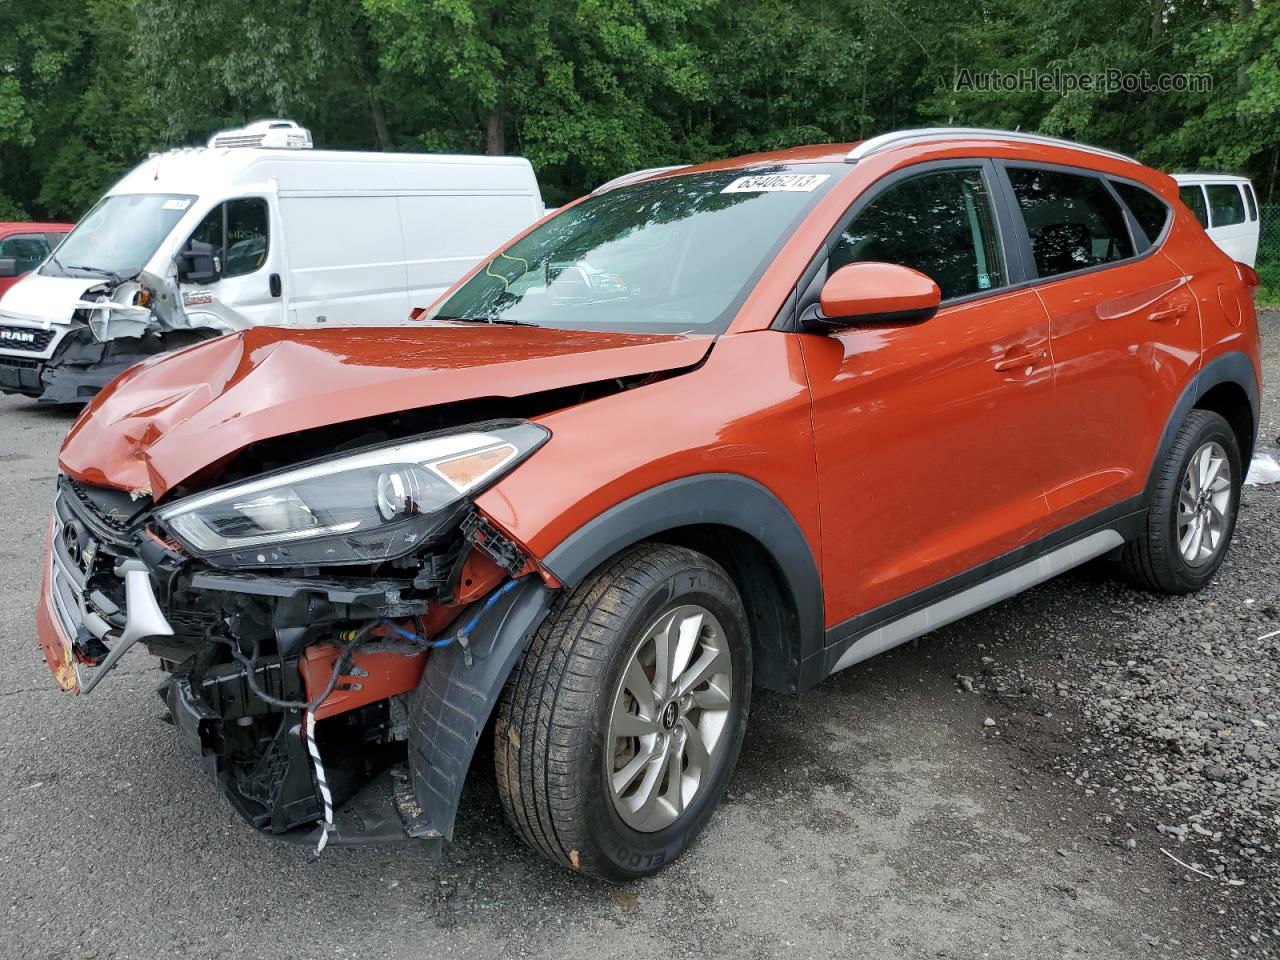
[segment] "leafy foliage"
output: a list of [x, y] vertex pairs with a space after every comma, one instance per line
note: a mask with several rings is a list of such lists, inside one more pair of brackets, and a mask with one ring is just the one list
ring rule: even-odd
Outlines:
[[[1141, 0], [1123, 5], [1110, 0], [528, 0], [223, 0], [215, 5], [173, 0], [10, 0], [0, 6], [0, 216], [77, 217], [118, 176], [152, 150], [203, 141], [212, 131], [266, 116], [291, 116], [312, 129], [319, 145], [347, 148], [522, 153], [534, 162], [549, 203], [558, 203], [626, 170], [811, 142], [855, 140], [884, 130], [925, 123], [997, 126], [1061, 134], [1124, 150], [1162, 167], [1240, 170], [1255, 178], [1264, 199], [1272, 199], [1280, 163], [1280, 6], [1256, 0]], [[1208, 74], [1212, 88], [1145, 94], [1098, 90], [957, 90], [961, 73], [1017, 72]]]

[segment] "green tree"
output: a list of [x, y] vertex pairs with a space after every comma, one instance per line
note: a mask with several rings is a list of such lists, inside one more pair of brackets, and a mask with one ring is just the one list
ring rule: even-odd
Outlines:
[[184, 0], [131, 0], [148, 31], [136, 44], [138, 67], [150, 81], [150, 106], [164, 121], [166, 141], [173, 144], [200, 142], [215, 130], [270, 116], [301, 118], [327, 146], [392, 147], [377, 75], [377, 59], [358, 0], [283, 0], [269, 4], [244, 0], [225, 0], [216, 4], [194, 4]]
[[385, 73], [415, 106], [422, 124], [419, 140], [425, 148], [523, 153], [532, 160], [557, 201], [626, 169], [672, 162], [680, 157], [679, 120], [687, 105], [704, 101], [710, 86], [691, 37], [691, 24], [715, 5], [712, 0], [578, 0], [569, 4], [552, 0], [364, 0]]
[[[118, 176], [152, 149], [202, 142], [213, 131], [269, 116], [288, 116], [312, 128], [318, 145], [344, 148], [519, 153], [533, 160], [549, 202], [558, 203], [624, 171], [810, 142], [855, 140], [887, 130], [925, 124], [983, 125], [1060, 134], [1124, 150], [1165, 168], [1208, 167], [1248, 172], [1266, 195], [1275, 188], [1280, 155], [1280, 6], [1255, 0], [1142, 0], [1128, 5], [1106, 0], [493, 0], [229, 0], [213, 5], [176, 0], [10, 0], [0, 6], [0, 216], [77, 216]], [[1097, 89], [969, 91], [956, 88], [961, 72], [1192, 73], [1211, 76], [1212, 89], [1138, 95]]]

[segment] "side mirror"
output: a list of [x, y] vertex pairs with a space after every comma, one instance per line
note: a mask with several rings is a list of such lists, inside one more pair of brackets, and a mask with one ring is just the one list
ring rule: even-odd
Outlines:
[[0, 278], [11, 278], [19, 275], [16, 258], [0, 258]]
[[197, 285], [205, 285], [218, 281], [222, 275], [216, 249], [212, 244], [192, 239], [177, 256], [177, 273], [179, 282]]
[[941, 300], [940, 289], [935, 281], [916, 270], [900, 265], [875, 262], [861, 262], [847, 265], [838, 269], [828, 277], [821, 291], [819, 309], [810, 313], [802, 321], [805, 328], [818, 332], [827, 332], [855, 325], [894, 325], [920, 323], [932, 317], [939, 308]]

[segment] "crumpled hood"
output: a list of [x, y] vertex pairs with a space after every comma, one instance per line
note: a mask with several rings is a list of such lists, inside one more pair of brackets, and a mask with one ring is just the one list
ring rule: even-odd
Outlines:
[[222, 337], [133, 366], [105, 388], [74, 422], [60, 453], [60, 468], [82, 482], [160, 497], [188, 477], [257, 441], [340, 422], [480, 397], [516, 397], [544, 390], [664, 371], [697, 364], [709, 350], [713, 337], [588, 332], [506, 326], [421, 324], [413, 326], [287, 329], [262, 327]]
[[103, 278], [63, 277], [44, 276], [33, 270], [18, 281], [0, 299], [0, 315], [5, 315], [6, 321], [14, 319], [48, 329], [51, 323], [67, 324], [71, 322], [73, 312], [88, 290], [101, 285], [105, 282]]

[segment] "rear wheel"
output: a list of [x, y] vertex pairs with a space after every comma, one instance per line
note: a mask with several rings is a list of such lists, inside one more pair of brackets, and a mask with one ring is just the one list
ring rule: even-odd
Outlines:
[[747, 718], [751, 665], [746, 618], [740, 597], [724, 571], [707, 557], [683, 548], [648, 543], [622, 552], [558, 602], [535, 636], [499, 701], [495, 731], [495, 762], [500, 795], [507, 818], [525, 842], [553, 860], [598, 877], [617, 880], [652, 874], [679, 855], [704, 827], [722, 795], [739, 750]]
[[1121, 557], [1128, 574], [1142, 586], [1160, 593], [1182, 594], [1198, 590], [1212, 579], [1222, 562], [1234, 531], [1243, 474], [1238, 442], [1230, 425], [1217, 413], [1193, 409], [1179, 431], [1160, 470], [1143, 537], [1127, 544]]

